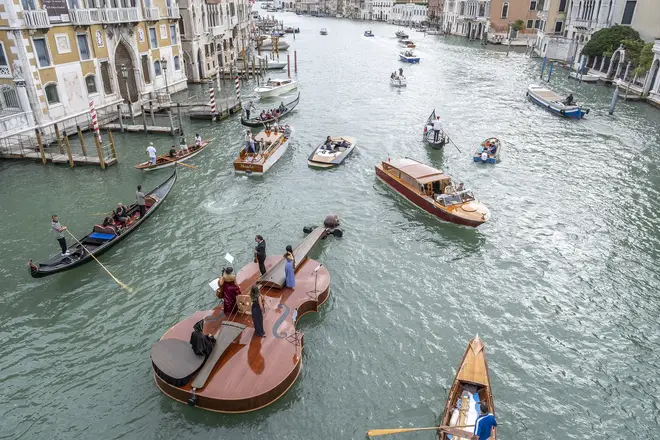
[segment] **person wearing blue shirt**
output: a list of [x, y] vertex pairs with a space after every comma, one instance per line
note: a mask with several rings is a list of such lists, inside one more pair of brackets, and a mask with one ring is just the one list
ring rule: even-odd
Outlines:
[[494, 415], [488, 412], [488, 403], [485, 401], [480, 401], [480, 409], [481, 413], [478, 417], [475, 422], [474, 433], [472, 440], [486, 440], [490, 438], [492, 431], [493, 427], [497, 427], [497, 423]]

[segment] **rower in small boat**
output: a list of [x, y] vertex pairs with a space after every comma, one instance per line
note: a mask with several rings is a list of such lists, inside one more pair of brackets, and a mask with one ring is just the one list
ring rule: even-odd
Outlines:
[[493, 413], [489, 412], [489, 407], [487, 401], [480, 401], [480, 414], [477, 418], [475, 422], [473, 439], [477, 440], [488, 440], [491, 436], [493, 428], [497, 426], [497, 422]]
[[177, 155], [177, 151], [175, 146], [173, 145], [172, 144], [170, 151], [169, 149], [169, 154], [168, 154], [170, 158], [175, 158]]
[[146, 150], [149, 156], [151, 164], [155, 165], [157, 161], [157, 151], [154, 146], [152, 142], [150, 142], [148, 147]]
[[186, 154], [189, 152], [188, 147], [186, 143], [185, 138], [182, 136], [180, 140], [180, 144], [179, 149], [180, 147], [181, 154]]
[[434, 133], [434, 142], [437, 142], [439, 138], [441, 132], [443, 132], [443, 128], [442, 124], [440, 120], [440, 116], [436, 116], [436, 120], [434, 120], [432, 124]]
[[201, 147], [202, 140], [201, 136], [197, 133], [195, 137], [195, 145], [199, 147], [200, 145]]

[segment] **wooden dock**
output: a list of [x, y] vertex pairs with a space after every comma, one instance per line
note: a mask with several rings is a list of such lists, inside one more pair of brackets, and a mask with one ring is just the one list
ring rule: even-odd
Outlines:
[[[101, 163], [98, 157], [86, 156], [76, 154], [72, 154], [72, 159], [75, 165], [93, 165], [100, 166]], [[69, 158], [67, 154], [51, 153], [46, 153], [45, 157], [47, 162], [58, 163], [64, 164], [69, 163]], [[41, 153], [37, 152], [28, 152], [19, 157], [14, 156], [13, 158], [19, 158], [32, 159], [40, 162], [42, 159]], [[105, 158], [104, 161], [106, 167], [117, 163], [117, 158]]]
[[[172, 128], [165, 126], [159, 126], [147, 125], [145, 130], [145, 126], [136, 124], [135, 125], [129, 124], [123, 124], [123, 131], [127, 132], [136, 133], [143, 133], [146, 131], [147, 133], [168, 134], [172, 133], [176, 134], [181, 130], [177, 127]], [[122, 126], [117, 123], [108, 123], [103, 126], [103, 128], [108, 130], [115, 131], [122, 131]]]

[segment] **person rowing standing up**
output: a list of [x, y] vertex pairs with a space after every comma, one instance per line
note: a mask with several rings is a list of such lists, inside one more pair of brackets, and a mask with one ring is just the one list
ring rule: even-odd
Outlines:
[[155, 166], [157, 159], [157, 151], [154, 147], [152, 141], [151, 143], [150, 141], [149, 146], [146, 150], [148, 154], [150, 159], [150, 163]]
[[171, 158], [175, 158], [177, 155], [177, 151], [175, 146], [173, 145], [172, 145], [170, 150], [169, 151], [169, 157]]
[[197, 147], [201, 146], [202, 142], [202, 140], [201, 136], [197, 133], [195, 136], [195, 144]]
[[68, 229], [60, 224], [57, 215], [52, 215], [52, 221], [51, 228], [61, 248], [61, 255], [66, 256], [70, 254], [67, 250], [66, 239], [62, 232]]
[[434, 138], [434, 142], [438, 142], [439, 136], [443, 129], [441, 121], [439, 116], [437, 116], [436, 120], [433, 121], [432, 126], [433, 124]]
[[144, 217], [146, 213], [146, 206], [145, 195], [142, 191], [142, 186], [138, 184], [136, 194], [136, 202], [139, 208], [140, 215], [140, 219]]
[[488, 403], [485, 401], [480, 401], [480, 411], [481, 413], [478, 417], [475, 422], [474, 429], [474, 434], [470, 440], [488, 440], [491, 436], [493, 428], [497, 426], [497, 422], [493, 413], [488, 413]]

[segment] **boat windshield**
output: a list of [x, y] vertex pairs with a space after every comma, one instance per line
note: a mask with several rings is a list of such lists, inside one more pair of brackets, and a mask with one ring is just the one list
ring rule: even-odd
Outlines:
[[472, 191], [466, 190], [452, 194], [435, 194], [435, 201], [444, 206], [450, 206], [468, 202], [475, 199]]

